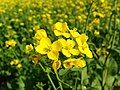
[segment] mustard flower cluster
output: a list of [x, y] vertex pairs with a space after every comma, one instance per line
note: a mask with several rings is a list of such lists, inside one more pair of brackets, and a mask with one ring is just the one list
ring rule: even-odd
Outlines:
[[[36, 33], [34, 37], [36, 41], [37, 44], [35, 48], [36, 52], [38, 52], [38, 53], [43, 55], [47, 55], [48, 58], [52, 60], [53, 60], [52, 68], [56, 71], [56, 70], [60, 68], [61, 64], [62, 59], [61, 61], [59, 55], [61, 53], [68, 59], [63, 61], [63, 66], [66, 68], [71, 68], [75, 66], [75, 67], [79, 67], [81, 68], [86, 66], [86, 63], [84, 59], [83, 58], [85, 54], [88, 58], [92, 58], [93, 57], [92, 52], [91, 52], [87, 43], [88, 37], [87, 35], [83, 33], [84, 34], [80, 34], [78, 33], [76, 28], [75, 28], [72, 30], [68, 29], [70, 28], [68, 27], [66, 21], [65, 23], [57, 22], [58, 23], [54, 24], [53, 29], [53, 31], [56, 37], [57, 35], [58, 39], [56, 41], [52, 42], [48, 36], [45, 30], [44, 29], [40, 29], [36, 31]], [[80, 58], [75, 58], [75, 57], [79, 57]]]

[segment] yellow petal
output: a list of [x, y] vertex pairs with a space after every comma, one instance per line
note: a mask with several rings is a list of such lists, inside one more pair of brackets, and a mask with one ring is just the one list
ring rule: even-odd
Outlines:
[[66, 68], [72, 68], [74, 64], [74, 60], [72, 59], [68, 59], [63, 62], [63, 66]]
[[58, 40], [62, 45], [62, 47], [66, 47], [67, 43], [65, 39], [58, 39]]
[[81, 34], [80, 36], [76, 38], [76, 41], [79, 46], [80, 46], [88, 40], [88, 36], [85, 35], [87, 34]]
[[69, 29], [66, 22], [64, 23], [62, 23], [62, 31], [64, 32], [69, 30]]
[[78, 46], [79, 51], [82, 53], [84, 53], [84, 48], [83, 48], [80, 46]]
[[57, 22], [54, 26], [55, 31], [56, 30], [60, 30], [61, 32], [62, 27], [62, 23], [61, 22]]
[[82, 68], [86, 66], [86, 62], [80, 58], [78, 59], [77, 59], [74, 61], [75, 67], [79, 67]]
[[84, 53], [85, 53], [87, 57], [92, 58], [93, 58], [92, 52], [88, 49], [90, 48], [85, 48]]
[[76, 41], [79, 46], [82, 46], [82, 42], [80, 37], [78, 37], [77, 36]]
[[68, 33], [62, 33], [63, 36], [67, 38], [71, 37], [70, 36], [70, 34]]
[[88, 40], [88, 36], [85, 34], [81, 34], [80, 37], [82, 42], [86, 42]]
[[76, 38], [80, 36], [80, 34], [78, 33], [76, 28], [72, 29], [74, 30], [69, 30], [70, 33], [73, 38]]
[[51, 45], [52, 44], [50, 39], [48, 38], [42, 38], [40, 42], [40, 45], [44, 47], [49, 49]]
[[56, 30], [54, 30], [54, 34], [57, 36], [63, 35], [62, 34], [60, 31]]
[[73, 55], [79, 55], [79, 50], [75, 49], [70, 49], [69, 52]]
[[58, 60], [59, 54], [59, 53], [55, 51], [51, 51], [47, 53], [48, 58], [52, 60]]
[[64, 54], [66, 57], [70, 57], [71, 55], [68, 50], [64, 49], [62, 49], [63, 56]]
[[74, 47], [75, 46], [75, 42], [73, 40], [67, 39], [67, 45], [69, 49]]
[[40, 29], [39, 31], [38, 29], [35, 35], [35, 37], [37, 40], [41, 40], [42, 38], [46, 38], [47, 36], [47, 34], [45, 30], [44, 29]]
[[47, 54], [48, 51], [44, 49], [47, 49], [43, 46], [45, 45], [39, 45], [35, 48], [36, 52], [37, 52], [41, 54]]
[[60, 41], [57, 41], [53, 42], [52, 46], [51, 46], [53, 51], [60, 51], [62, 47], [62, 43], [61, 45]]

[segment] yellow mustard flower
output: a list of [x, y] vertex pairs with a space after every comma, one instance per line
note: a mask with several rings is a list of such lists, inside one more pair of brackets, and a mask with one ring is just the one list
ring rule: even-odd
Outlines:
[[14, 65], [16, 65], [20, 63], [21, 62], [17, 59], [14, 59]]
[[58, 22], [53, 26], [53, 30], [56, 36], [63, 36], [67, 38], [71, 37], [70, 36], [69, 32], [68, 34], [69, 27], [68, 29], [67, 23], [64, 23]]
[[87, 34], [81, 34], [80, 36], [76, 38], [76, 41], [79, 46], [83, 45], [86, 41], [87, 43], [88, 38], [89, 37], [85, 35]]
[[70, 54], [75, 55], [79, 55], [79, 49], [78, 51], [75, 47], [74, 49], [75, 45], [75, 41], [68, 39], [67, 40], [63, 39], [59, 39], [58, 41], [60, 41], [62, 45], [62, 52], [66, 57], [70, 57], [72, 55]]
[[16, 66], [18, 69], [22, 67], [22, 64], [20, 63]]
[[79, 59], [74, 60], [74, 65], [75, 67], [82, 68], [86, 66], [86, 62], [81, 58], [77, 58]]
[[80, 36], [80, 34], [78, 33], [76, 28], [72, 29], [74, 30], [69, 30], [70, 33], [73, 38], [76, 38]]
[[61, 61], [59, 60], [54, 60], [52, 66], [52, 67], [55, 72], [59, 69], [61, 65]]
[[84, 35], [86, 34], [82, 34], [77, 38], [76, 39], [76, 43], [77, 41], [79, 51], [87, 56], [87, 57], [92, 58], [92, 56], [93, 58], [92, 53], [89, 49], [87, 42], [88, 36]]
[[31, 43], [30, 45], [26, 45], [26, 53], [28, 53], [33, 50], [33, 47]]
[[94, 34], [96, 36], [97, 36], [101, 33], [99, 31], [95, 31]]
[[99, 18], [95, 18], [92, 22], [92, 24], [98, 25], [100, 23], [100, 19]]
[[40, 29], [39, 31], [38, 29], [35, 35], [35, 39], [39, 41], [43, 38], [47, 38], [47, 34], [45, 30], [44, 29]]
[[12, 39], [5, 42], [6, 47], [12, 47], [16, 45], [16, 41]]
[[12, 61], [11, 60], [10, 65], [14, 65], [14, 61]]
[[68, 59], [64, 61], [63, 62], [63, 66], [66, 68], [72, 68], [74, 65], [74, 59], [70, 59], [72, 58]]
[[41, 38], [40, 44], [41, 45], [39, 45], [35, 48], [38, 53], [43, 54], [47, 54], [48, 58], [54, 60], [58, 60], [59, 52], [61, 48], [61, 43], [58, 41], [54, 41], [56, 42], [51, 43], [51, 40], [48, 38], [43, 38], [42, 40]]

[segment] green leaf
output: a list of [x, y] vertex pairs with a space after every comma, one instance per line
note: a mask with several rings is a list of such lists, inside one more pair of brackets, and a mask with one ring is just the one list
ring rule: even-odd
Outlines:
[[10, 89], [12, 89], [12, 87], [10, 83], [8, 81], [7, 83], [7, 87]]
[[51, 68], [47, 67], [46, 70], [47, 73], [50, 73], [51, 72]]
[[88, 76], [87, 71], [87, 67], [86, 67], [82, 69], [82, 75], [81, 80], [82, 84], [86, 85], [88, 82]]
[[62, 76], [67, 73], [68, 69], [63, 69], [59, 70], [59, 75]]
[[76, 72], [82, 70], [79, 68], [74, 67], [70, 69], [72, 70], [70, 71]]
[[113, 84], [115, 79], [115, 76], [112, 76], [108, 75], [107, 77], [107, 81], [106, 82], [107, 86], [112, 87]]
[[103, 66], [105, 62], [105, 57], [101, 56], [99, 59], [100, 66]]
[[111, 59], [108, 64], [108, 74], [112, 75], [112, 76], [116, 75], [118, 71], [118, 67], [117, 62], [113, 59]]
[[93, 81], [91, 85], [92, 88], [95, 88], [91, 90], [102, 90], [102, 89], [99, 79], [96, 77]]
[[120, 54], [120, 47], [117, 47], [113, 46], [115, 47], [111, 48], [113, 50]]

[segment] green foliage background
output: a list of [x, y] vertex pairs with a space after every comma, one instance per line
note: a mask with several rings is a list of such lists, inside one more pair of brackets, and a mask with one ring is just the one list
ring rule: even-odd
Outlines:
[[[86, 33], [89, 37], [89, 45], [91, 50], [93, 54], [93, 58], [91, 59], [85, 58], [87, 65], [85, 68], [79, 69], [75, 68], [69, 69], [59, 68], [58, 73], [59, 77], [61, 80], [64, 90], [71, 90], [69, 89], [76, 90], [120, 90], [120, 4], [119, 0], [69, 0], [69, 2], [66, 0], [33, 0], [29, 1], [25, 0], [8, 0], [6, 3], [6, 0], [1, 0], [0, 9], [0, 90], [39, 90], [37, 89], [46, 90], [54, 90], [47, 76], [49, 74], [55, 85], [59, 89], [58, 81], [55, 74], [51, 68], [51, 63], [46, 57], [42, 57], [40, 61], [45, 70], [42, 69], [39, 63], [35, 65], [32, 61], [32, 57], [37, 54], [34, 50], [28, 54], [25, 53], [25, 46], [29, 44], [34, 45], [34, 40], [33, 38], [35, 34], [35, 29], [38, 25], [41, 29], [45, 29], [49, 36], [51, 40], [55, 40], [55, 35], [53, 34], [52, 29], [53, 24], [59, 21], [62, 22], [67, 22], [70, 29], [76, 27], [79, 33]], [[14, 66], [11, 66], [10, 63], [13, 59], [19, 59], [22, 65], [22, 68], [18, 69]], [[9, 48], [5, 46], [5, 42], [10, 39], [14, 39], [17, 43], [15, 47]], [[103, 19], [99, 14], [94, 17], [94, 12], [100, 13], [100, 14], [104, 15]], [[93, 22], [95, 18], [100, 20], [99, 24]], [[100, 32], [99, 36], [94, 34], [95, 31]]]

